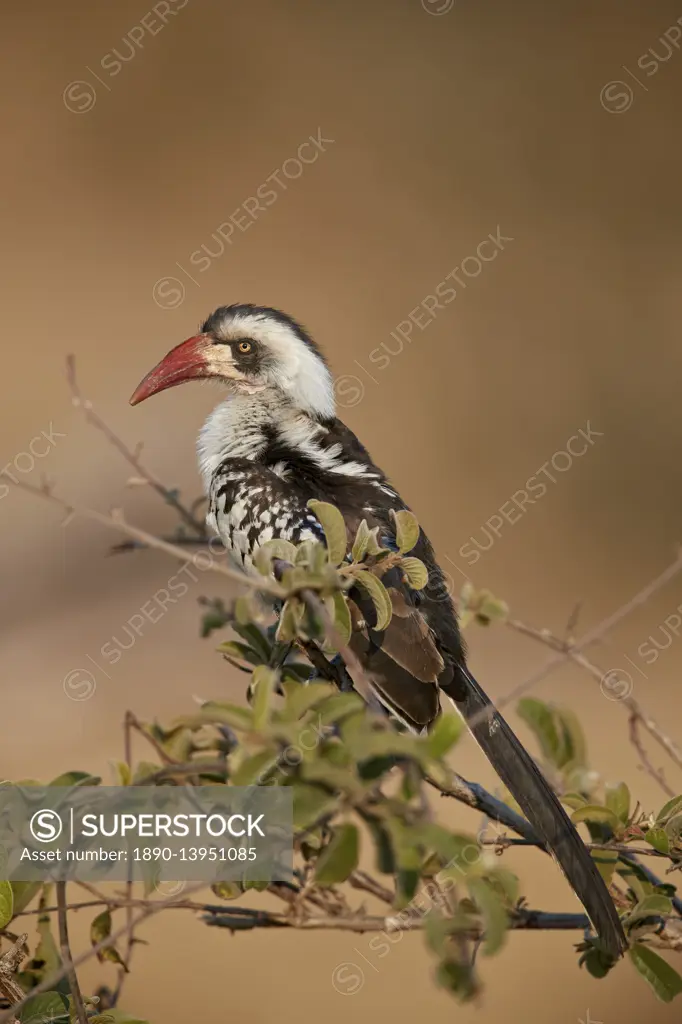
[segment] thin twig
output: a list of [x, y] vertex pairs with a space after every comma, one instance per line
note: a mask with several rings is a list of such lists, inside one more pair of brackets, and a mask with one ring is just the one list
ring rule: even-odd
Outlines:
[[73, 1008], [78, 1024], [88, 1024], [88, 1019], [75, 968], [69, 941], [67, 914], [66, 881], [57, 881], [56, 886], [58, 913], [58, 928], [61, 956], [65, 968], [72, 999]]
[[[385, 916], [322, 917], [306, 917], [298, 919], [293, 916], [237, 907], [231, 907], [218, 914], [209, 915], [203, 919], [208, 925], [237, 930], [264, 927], [286, 927], [299, 930], [338, 930], [358, 933], [379, 932], [389, 933], [422, 930], [426, 927], [426, 915], [412, 916], [403, 912]], [[521, 910], [510, 917], [510, 928], [517, 930], [584, 930], [590, 927], [587, 915], [577, 913], [557, 913], [527, 910]], [[467, 937], [476, 938], [483, 934], [483, 926], [467, 926], [461, 933]]]
[[81, 515], [143, 542], [148, 546], [162, 551], [184, 562], [192, 561], [202, 571], [212, 571], [252, 589], [260, 590], [281, 598], [286, 597], [285, 591], [274, 581], [265, 577], [253, 577], [217, 562], [213, 557], [208, 566], [201, 566], [193, 559], [188, 560], [187, 553], [178, 547], [130, 524], [119, 515], [108, 515], [85, 506], [80, 506], [59, 498], [46, 486], [38, 487], [18, 479], [13, 482], [13, 486], [58, 505], [70, 515]]
[[643, 744], [639, 732], [639, 727], [642, 719], [632, 711], [629, 718], [629, 737], [631, 742], [638, 754], [641, 763], [645, 770], [659, 785], [668, 796], [672, 797], [676, 795], [675, 791], [669, 786], [661, 769], [658, 769], [653, 765]]
[[[510, 619], [505, 623], [510, 629], [551, 648], [561, 654], [562, 658], [571, 660], [593, 677], [602, 686], [608, 675], [579, 649], [585, 645], [584, 639], [578, 644], [562, 640], [546, 629], [537, 629], [517, 619]], [[667, 753], [678, 767], [682, 769], [682, 751], [655, 720], [633, 696], [624, 694], [618, 701], [630, 714], [631, 718], [639, 722]], [[675, 795], [660, 774], [651, 764], [640, 745], [635, 744], [647, 770], [670, 796]]]
[[[26, 956], [25, 947], [28, 935], [25, 933], [17, 937], [10, 949], [0, 956], [0, 994], [12, 1004], [23, 997], [23, 990], [14, 978]], [[18, 1018], [13, 1015], [9, 1018], [11, 1024], [17, 1024]]]
[[[682, 571], [682, 549], [675, 559], [662, 573], [615, 611], [576, 641], [570, 645], [570, 656], [574, 658], [588, 646], [603, 638], [619, 623], [637, 608], [644, 604], [666, 584]], [[551, 658], [539, 669], [497, 702], [498, 709], [514, 701], [532, 688], [554, 669], [564, 663], [568, 653], [564, 651], [559, 656]]]
[[[69, 968], [63, 965], [60, 969], [50, 974], [8, 1009], [0, 1014], [0, 1024], [9, 1024], [28, 1001], [35, 996], [54, 989], [63, 978], [67, 977]], [[88, 961], [101, 950], [112, 945], [128, 931], [128, 925], [126, 924], [119, 929], [95, 944], [89, 949], [71, 961], [70, 967], [74, 970]], [[174, 897], [147, 905], [133, 921], [133, 927], [137, 927], [143, 922], [173, 905]], [[188, 892], [197, 891], [206, 884], [202, 883], [191, 888]]]
[[[125, 910], [125, 914], [127, 929], [124, 951], [122, 957], [122, 963], [119, 968], [116, 985], [112, 995], [111, 1003], [113, 1007], [117, 1006], [129, 971], [134, 947], [135, 938], [133, 924], [133, 909], [129, 902]], [[146, 739], [151, 741], [152, 737], [146, 732], [132, 711], [126, 710], [123, 727], [124, 735], [124, 762], [127, 766], [129, 780], [132, 779], [133, 754], [132, 749], [134, 728], [143, 734]], [[127, 872], [128, 876], [126, 883], [126, 897], [128, 901], [132, 900], [134, 891], [133, 878], [132, 880], [133, 866], [129, 863]]]
[[202, 537], [206, 535], [206, 528], [204, 523], [196, 518], [192, 513], [179, 499], [176, 491], [168, 487], [142, 463], [139, 457], [139, 449], [133, 452], [94, 410], [92, 403], [82, 395], [77, 381], [75, 357], [68, 354], [66, 362], [66, 375], [71, 392], [73, 405], [82, 411], [88, 423], [100, 431], [135, 470], [139, 477], [144, 480], [162, 497], [165, 502], [175, 510], [184, 523]]

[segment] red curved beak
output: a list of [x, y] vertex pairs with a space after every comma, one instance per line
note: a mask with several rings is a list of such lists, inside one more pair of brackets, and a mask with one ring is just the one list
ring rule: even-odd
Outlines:
[[208, 335], [201, 334], [190, 338], [173, 348], [142, 380], [130, 399], [130, 404], [134, 406], [162, 390], [179, 385], [189, 380], [205, 378], [212, 376], [208, 354], [213, 344]]

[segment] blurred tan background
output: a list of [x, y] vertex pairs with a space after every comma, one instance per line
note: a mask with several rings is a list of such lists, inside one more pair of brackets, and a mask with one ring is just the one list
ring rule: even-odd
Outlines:
[[[147, 490], [124, 488], [129, 469], [71, 406], [63, 374], [65, 353], [76, 353], [82, 388], [127, 443], [144, 440], [148, 466], [190, 498], [198, 489], [193, 439], [218, 392], [197, 386], [171, 391], [133, 411], [126, 401], [143, 374], [219, 304], [245, 300], [279, 306], [303, 320], [326, 348], [336, 374], [346, 377], [342, 413], [418, 512], [459, 588], [463, 575], [507, 598], [518, 617], [560, 631], [577, 599], [584, 600], [581, 629], [592, 627], [663, 570], [680, 539], [680, 175], [679, 111], [682, 53], [661, 38], [682, 12], [667, 0], [538, 3], [497, 0], [354, 0], [323, 4], [309, 0], [207, 0], [87, 2], [5, 4], [0, 73], [4, 98], [1, 464], [27, 483], [53, 477], [61, 494], [103, 510], [122, 503], [132, 521], [159, 532], [174, 525], [169, 511]], [[112, 666], [98, 653], [139, 609], [177, 568], [159, 553], [106, 557], [112, 534], [79, 518], [64, 527], [55, 508], [4, 486], [0, 489], [2, 572], [2, 736], [0, 777], [50, 777], [73, 767], [105, 772], [120, 754], [124, 710], [169, 718], [188, 709], [193, 695], [241, 697], [242, 682], [198, 636], [196, 598], [221, 586], [203, 579]], [[123, 1004], [155, 1022], [291, 1020], [368, 1023], [377, 1019], [588, 1021], [679, 1020], [680, 1009], [657, 1005], [628, 963], [600, 984], [577, 970], [569, 934], [515, 934], [501, 958], [481, 964], [486, 990], [480, 1006], [461, 1009], [431, 984], [431, 962], [419, 936], [406, 936], [379, 962], [362, 936], [261, 934], [232, 937], [176, 913], [145, 928]], [[675, 641], [648, 667], [636, 650], [682, 600], [681, 578], [620, 626], [596, 654], [604, 666], [629, 670], [636, 696], [680, 738], [682, 643]], [[637, 767], [622, 708], [589, 679], [566, 668], [547, 677], [535, 692], [581, 711], [598, 771], [628, 779], [644, 808], [658, 808], [665, 798]], [[472, 564], [459, 551], [473, 537], [487, 547], [482, 525], [588, 421], [602, 436]], [[512, 241], [478, 272], [471, 261], [456, 298], [387, 362], [369, 358], [418, 304], [497, 228]], [[547, 652], [500, 629], [471, 636], [473, 666], [491, 692], [501, 697], [544, 662]], [[576, 903], [548, 858], [526, 851], [513, 858], [532, 906], [572, 910]], [[219, 253], [213, 234], [277, 169], [285, 186], [255, 220], [241, 213], [229, 245], [202, 270], [190, 256], [204, 244]], [[295, 181], [280, 169], [317, 130], [331, 142]], [[352, 997], [334, 991], [331, 972], [344, 960], [358, 965], [365, 982]], [[483, 757], [467, 742], [457, 751], [457, 768], [495, 787]], [[451, 823], [475, 830], [480, 823], [459, 806], [439, 807]], [[33, 438], [53, 429], [54, 443], [44, 457], [24, 456]], [[92, 967], [86, 978], [93, 986], [107, 971]], [[81, 701], [83, 678], [97, 687]]]

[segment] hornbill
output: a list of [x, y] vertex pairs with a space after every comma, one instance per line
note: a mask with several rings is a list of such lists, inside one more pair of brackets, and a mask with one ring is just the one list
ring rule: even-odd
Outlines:
[[[332, 503], [342, 512], [351, 538], [363, 519], [385, 539], [395, 535], [392, 513], [407, 506], [353, 432], [335, 414], [334, 383], [327, 362], [315, 341], [297, 321], [274, 308], [236, 304], [218, 308], [204, 323], [199, 333], [176, 346], [145, 376], [129, 401], [134, 405], [160, 391], [194, 379], [214, 379], [226, 386], [229, 396], [212, 411], [198, 437], [199, 462], [209, 501], [207, 521], [240, 565], [249, 571], [257, 546], [275, 538], [293, 541], [323, 539], [321, 526], [308, 505], [310, 498]], [[456, 615], [429, 540], [422, 530], [413, 554], [424, 562], [428, 571], [427, 588], [417, 593], [402, 585], [388, 629], [379, 634], [364, 622], [352, 640], [380, 701], [415, 731], [428, 729], [440, 713], [439, 690], [451, 699], [499, 776], [558, 863], [585, 908], [605, 948], [614, 959], [623, 953], [626, 942], [615, 906], [588, 850], [538, 767], [470, 673]]]

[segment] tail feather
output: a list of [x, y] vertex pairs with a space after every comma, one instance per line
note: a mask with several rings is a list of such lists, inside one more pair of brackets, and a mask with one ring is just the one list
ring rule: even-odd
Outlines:
[[530, 823], [545, 842], [585, 909], [605, 947], [614, 959], [622, 955], [627, 945], [615, 906], [595, 863], [557, 797], [539, 769], [502, 716], [497, 712], [487, 696], [467, 670], [460, 668], [459, 685], [445, 688], [446, 693], [451, 689], [450, 698], [464, 718], [473, 735], [497, 773], [521, 808]]

